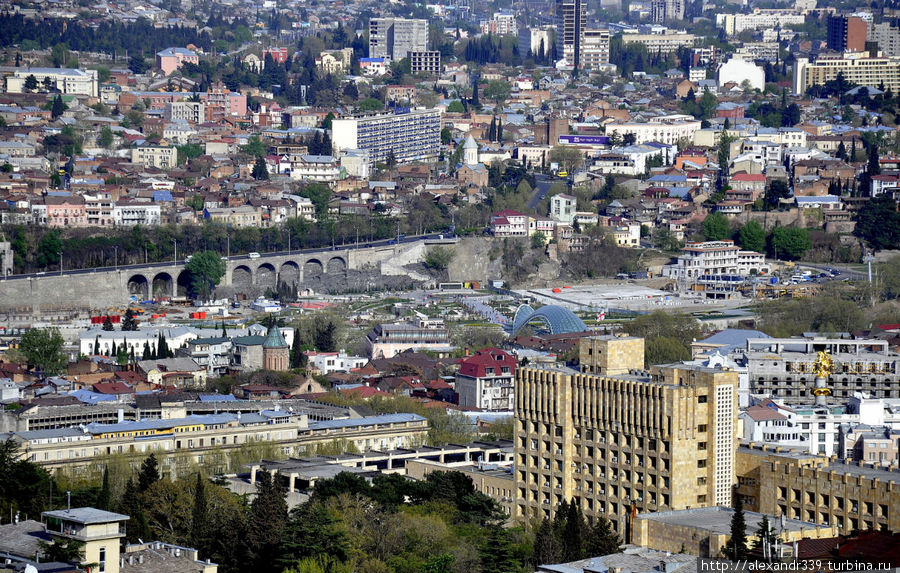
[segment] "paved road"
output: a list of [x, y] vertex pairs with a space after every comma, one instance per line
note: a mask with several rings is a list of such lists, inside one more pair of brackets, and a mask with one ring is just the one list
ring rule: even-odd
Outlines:
[[819, 272], [831, 272], [825, 269], [835, 269], [839, 270], [841, 274], [834, 278], [834, 280], [841, 280], [845, 279], [854, 280], [867, 280], [868, 276], [866, 272], [849, 269], [840, 265], [810, 264], [801, 263], [797, 265], [799, 269], [813, 270]]
[[531, 199], [528, 205], [529, 209], [533, 211], [537, 208], [538, 204], [546, 197], [555, 178], [546, 175], [536, 174], [535, 177], [535, 188]]

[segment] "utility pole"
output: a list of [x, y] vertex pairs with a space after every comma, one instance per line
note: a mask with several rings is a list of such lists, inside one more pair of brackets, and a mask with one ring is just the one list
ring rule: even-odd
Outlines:
[[177, 263], [177, 241], [176, 239], [172, 239], [174, 244], [174, 263], [178, 264]]

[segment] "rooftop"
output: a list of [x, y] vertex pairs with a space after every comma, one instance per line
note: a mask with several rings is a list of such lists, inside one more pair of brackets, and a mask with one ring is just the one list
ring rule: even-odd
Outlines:
[[[683, 510], [639, 514], [638, 518], [669, 524], [696, 528], [714, 534], [730, 534], [732, 517], [734, 513], [733, 508], [721, 507], [709, 507]], [[794, 519], [787, 519], [780, 521], [775, 517], [769, 516], [770, 523], [778, 530], [795, 531], [818, 528], [818, 524]], [[760, 529], [763, 514], [745, 510], [744, 513], [748, 534], [751, 535]]]
[[117, 513], [102, 510], [90, 507], [82, 507], [64, 510], [47, 511], [42, 513], [42, 517], [53, 518], [87, 525], [94, 524], [105, 523], [128, 520], [129, 516]]

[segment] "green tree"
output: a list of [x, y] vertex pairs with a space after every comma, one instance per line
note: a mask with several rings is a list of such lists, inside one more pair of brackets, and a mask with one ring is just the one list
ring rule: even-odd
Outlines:
[[449, 145], [452, 140], [452, 131], [447, 127], [443, 127], [440, 133], [441, 141], [441, 145]]
[[37, 261], [38, 266], [45, 268], [58, 263], [63, 249], [60, 231], [55, 229], [44, 234], [38, 246]]
[[789, 198], [792, 195], [790, 189], [785, 181], [778, 179], [772, 181], [765, 193], [764, 200], [764, 204], [767, 210], [775, 209], [780, 207], [780, 200]]
[[591, 527], [585, 541], [585, 556], [592, 556], [607, 555], [618, 552], [623, 540], [614, 532], [608, 519], [603, 516], [598, 516]]
[[192, 256], [190, 261], [185, 265], [185, 269], [189, 272], [191, 279], [191, 289], [194, 295], [203, 300], [208, 299], [219, 282], [226, 272], [226, 267], [225, 263], [217, 252], [206, 250]]
[[43, 541], [39, 542], [42, 555], [42, 559], [46, 562], [69, 563], [80, 564], [84, 556], [84, 542], [71, 539], [58, 538], [49, 543]]
[[112, 502], [109, 472], [108, 466], [104, 467], [101, 489], [98, 494], [96, 503], [96, 507], [101, 510], [110, 511]]
[[23, 86], [26, 92], [33, 92], [37, 89], [38, 85], [37, 78], [33, 74], [29, 74], [26, 78]]
[[369, 97], [363, 99], [358, 102], [357, 107], [360, 111], [365, 112], [380, 111], [384, 109], [384, 104], [379, 100], [374, 98]]
[[28, 364], [38, 368], [48, 376], [58, 375], [64, 371], [67, 363], [67, 359], [63, 351], [64, 341], [58, 329], [54, 328], [32, 328], [24, 334], [21, 340], [19, 349]]
[[889, 194], [885, 193], [872, 198], [861, 208], [857, 216], [857, 223], [853, 234], [867, 241], [872, 248], [879, 250], [896, 248], [900, 247], [900, 215], [897, 211], [897, 204]]
[[114, 331], [114, 328], [110, 315], [106, 315], [103, 322], [102, 329], [104, 331]]
[[110, 127], [106, 125], [101, 128], [98, 141], [101, 146], [105, 148], [110, 148], [113, 143], [114, 139], [112, 131]]
[[738, 240], [741, 247], [746, 250], [750, 250], [758, 252], [765, 252], [766, 238], [766, 233], [761, 224], [755, 221], [750, 221], [741, 227], [738, 233]]
[[535, 565], [555, 564], [560, 562], [560, 551], [556, 536], [549, 518], [544, 517], [535, 535], [533, 561]]
[[549, 158], [551, 162], [555, 162], [559, 164], [564, 171], [571, 172], [577, 166], [582, 164], [584, 157], [583, 153], [579, 148], [561, 145], [556, 145], [549, 151]]
[[470, 102], [472, 106], [476, 109], [480, 108], [479, 92], [478, 83], [478, 79], [476, 78], [473, 83], [473, 94]]
[[490, 80], [484, 89], [484, 96], [489, 99], [492, 100], [498, 104], [508, 98], [511, 92], [511, 85], [507, 82], [503, 80]]
[[136, 320], [135, 315], [133, 310], [129, 308], [126, 311], [122, 322], [121, 329], [123, 331], [138, 331], [138, 324]]
[[155, 454], [151, 453], [142, 463], [139, 471], [137, 485], [137, 491], [140, 493], [146, 492], [153, 484], [160, 480], [158, 462]]
[[194, 493], [194, 497], [191, 521], [191, 542], [193, 547], [200, 548], [207, 546], [208, 526], [207, 499], [206, 495], [205, 480], [200, 472], [197, 472]]
[[771, 243], [774, 254], [781, 258], [788, 260], [796, 260], [802, 258], [812, 245], [808, 229], [793, 227], [776, 227], [771, 234]]
[[741, 496], [735, 492], [733, 507], [734, 511], [732, 515], [730, 531], [730, 538], [726, 543], [723, 549], [723, 553], [726, 558], [734, 562], [738, 562], [747, 559], [749, 552], [747, 545], [747, 540], [746, 525]]
[[447, 113], [465, 113], [465, 108], [460, 100], [454, 100], [447, 106]]
[[493, 573], [515, 573], [519, 568], [512, 551], [509, 531], [498, 525], [491, 525], [486, 528], [482, 542], [479, 546], [479, 554], [482, 571], [489, 571]]
[[692, 342], [701, 335], [701, 329], [698, 321], [689, 315], [668, 313], [664, 311], [656, 311], [649, 314], [639, 316], [623, 327], [630, 335], [643, 337], [646, 345], [645, 356], [645, 362], [647, 366], [658, 364], [669, 363], [690, 358], [690, 347]]
[[62, 96], [58, 94], [52, 101], [51, 114], [51, 118], [55, 119], [61, 116], [65, 111], [67, 107], [63, 102], [61, 97]]
[[46, 508], [45, 504], [49, 501], [47, 493], [50, 492], [51, 479], [48, 471], [25, 459], [17, 442], [10, 438], [4, 441], [0, 441], [0, 512], [8, 517], [11, 513], [20, 512], [24, 515], [37, 516]]
[[543, 248], [546, 244], [547, 238], [542, 232], [537, 232], [532, 235], [531, 242], [532, 248], [537, 249]]
[[702, 224], [703, 233], [707, 240], [716, 241], [725, 239], [729, 237], [731, 232], [728, 219], [721, 213], [717, 211], [707, 215]]
[[426, 253], [424, 264], [428, 268], [440, 271], [447, 269], [455, 254], [453, 250], [442, 246], [433, 246]]
[[266, 153], [266, 146], [262, 141], [259, 136], [254, 135], [249, 138], [247, 144], [240, 147], [243, 152], [256, 157], [264, 157]]
[[317, 559], [322, 556], [332, 556], [340, 562], [348, 560], [351, 549], [350, 541], [343, 525], [332, 510], [319, 500], [312, 500], [295, 508], [291, 511], [285, 527], [279, 563], [288, 566], [305, 558]]
[[255, 161], [252, 170], [251, 174], [254, 179], [259, 180], [269, 180], [269, 173], [266, 161], [262, 156], [258, 156]]
[[753, 548], [759, 549], [762, 554], [765, 561], [769, 562], [773, 560], [773, 555], [772, 550], [776, 541], [777, 537], [771, 526], [767, 515], [763, 514], [760, 524], [760, 528], [757, 532], [757, 538]]
[[575, 561], [583, 558], [583, 541], [582, 536], [586, 528], [584, 517], [578, 504], [573, 499], [569, 504], [564, 528], [562, 538], [562, 560], [565, 562]]
[[707, 89], [704, 89], [704, 92], [698, 102], [698, 104], [700, 115], [699, 119], [708, 119], [714, 116], [718, 104], [716, 96]]
[[260, 472], [257, 478], [257, 495], [251, 504], [247, 522], [246, 542], [249, 555], [249, 563], [255, 571], [276, 571], [275, 564], [280, 555], [280, 548], [283, 541], [283, 534], [287, 523], [288, 513], [284, 490], [278, 482], [277, 475], [275, 480], [268, 472]]

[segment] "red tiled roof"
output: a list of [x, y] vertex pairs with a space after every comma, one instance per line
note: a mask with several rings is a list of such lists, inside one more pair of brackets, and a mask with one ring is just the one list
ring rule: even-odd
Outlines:
[[746, 410], [746, 412], [754, 421], [777, 420], [785, 419], [787, 417], [770, 407], [761, 405], [754, 405]]
[[737, 173], [731, 177], [731, 181], [744, 181], [765, 182], [766, 180], [765, 174], [759, 174]]
[[517, 363], [515, 358], [509, 354], [497, 348], [487, 348], [479, 351], [476, 355], [463, 359], [459, 361], [460, 367], [459, 374], [474, 378], [481, 378], [487, 376], [486, 368], [491, 367], [495, 367], [495, 374], [500, 374], [501, 367], [508, 367], [514, 376]]
[[93, 391], [103, 394], [130, 394], [134, 392], [133, 388], [123, 382], [101, 382], [93, 385]]

